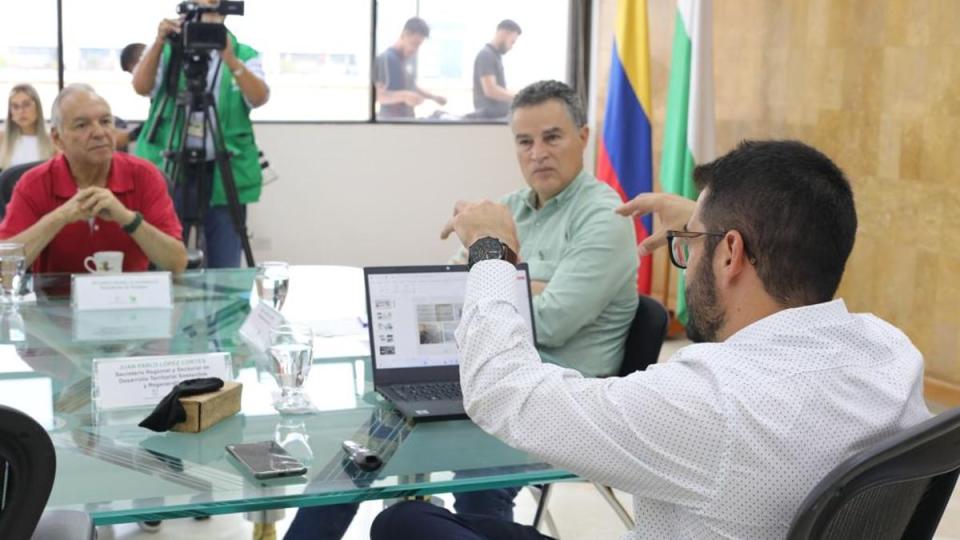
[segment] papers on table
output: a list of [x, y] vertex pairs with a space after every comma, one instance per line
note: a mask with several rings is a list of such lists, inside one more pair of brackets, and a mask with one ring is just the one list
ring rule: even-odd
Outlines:
[[51, 377], [46, 375], [34, 372], [28, 367], [21, 373], [6, 373], [0, 374], [0, 404], [22, 411], [36, 421], [44, 428], [48, 430], [55, 428], [53, 400], [53, 387]]
[[355, 317], [353, 318], [345, 318], [313, 322], [309, 324], [312, 328], [316, 337], [332, 337], [343, 336], [366, 335], [367, 331], [365, 321]]

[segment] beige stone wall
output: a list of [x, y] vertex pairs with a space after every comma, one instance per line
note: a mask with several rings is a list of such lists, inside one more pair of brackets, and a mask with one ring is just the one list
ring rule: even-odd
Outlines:
[[[960, 385], [960, 144], [960, 0], [720, 0], [714, 2], [714, 50], [718, 153], [727, 151], [743, 138], [796, 138], [812, 144], [831, 156], [846, 172], [854, 186], [860, 224], [857, 242], [839, 293], [853, 310], [873, 312], [903, 329], [925, 354], [929, 376]], [[656, 163], [658, 167], [675, 11], [673, 0], [649, 0], [652, 59], [653, 118]], [[601, 0], [601, 104], [605, 93], [615, 8], [613, 0]], [[662, 291], [663, 262], [656, 264], [655, 286]]]

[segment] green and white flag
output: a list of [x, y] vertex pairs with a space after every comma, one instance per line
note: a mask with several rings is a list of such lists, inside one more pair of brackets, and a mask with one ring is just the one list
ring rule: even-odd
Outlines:
[[[693, 170], [696, 165], [711, 161], [715, 156], [715, 130], [712, 51], [712, 0], [678, 0], [676, 21], [669, 81], [665, 127], [660, 172], [661, 187], [665, 191], [696, 200], [698, 194], [693, 181]], [[682, 272], [678, 283], [677, 316], [682, 323], [687, 323], [684, 276]]]

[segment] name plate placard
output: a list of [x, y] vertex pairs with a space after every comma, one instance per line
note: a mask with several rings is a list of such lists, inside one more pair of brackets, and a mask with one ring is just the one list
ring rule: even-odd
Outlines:
[[262, 352], [266, 352], [270, 345], [270, 338], [269, 334], [271, 329], [286, 323], [285, 317], [276, 309], [264, 302], [260, 302], [253, 308], [238, 332], [255, 347]]
[[225, 381], [233, 379], [232, 361], [229, 352], [159, 356], [105, 358], [93, 360], [92, 400], [99, 410], [155, 406], [178, 383], [188, 379], [211, 377], [219, 377]]
[[144, 272], [138, 273], [91, 275], [74, 275], [72, 279], [72, 305], [76, 311], [126, 309], [171, 308], [173, 304], [172, 284], [170, 272]]

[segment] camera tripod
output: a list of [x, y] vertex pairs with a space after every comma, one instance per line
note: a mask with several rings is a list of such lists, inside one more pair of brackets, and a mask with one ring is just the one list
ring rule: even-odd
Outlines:
[[[206, 190], [213, 187], [213, 172], [207, 168], [206, 140], [209, 133], [214, 145], [214, 167], [219, 171], [234, 229], [240, 239], [247, 266], [253, 268], [255, 264], [244, 219], [242, 215], [233, 171], [230, 165], [231, 156], [226, 147], [221, 128], [214, 120], [219, 118], [213, 93], [220, 70], [219, 62], [213, 80], [208, 89], [207, 82], [210, 57], [207, 51], [189, 52], [175, 47], [163, 79], [167, 91], [158, 109], [162, 115], [171, 96], [177, 96], [172, 118], [173, 126], [166, 142], [164, 156], [164, 171], [177, 186], [183, 183], [181, 218], [184, 230], [194, 229], [196, 233], [195, 247], [203, 252], [205, 263], [207, 254], [204, 225], [210, 194]], [[201, 133], [197, 136], [190, 135], [190, 127], [198, 115], [200, 119]], [[182, 65], [187, 87], [182, 92], [179, 88], [179, 73]], [[162, 116], [155, 121], [148, 139], [153, 141], [156, 129], [162, 122]], [[189, 139], [199, 139], [199, 148], [188, 145]]]

